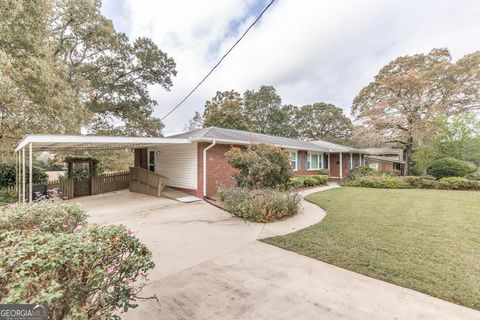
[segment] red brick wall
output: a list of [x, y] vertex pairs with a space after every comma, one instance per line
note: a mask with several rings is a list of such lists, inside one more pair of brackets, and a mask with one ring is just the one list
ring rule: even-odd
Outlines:
[[[215, 196], [219, 186], [223, 185], [230, 186], [234, 186], [235, 182], [232, 177], [237, 171], [230, 166], [224, 156], [232, 147], [240, 147], [237, 145], [217, 144], [213, 147], [207, 150], [207, 196], [211, 197]], [[197, 176], [198, 189], [197, 196], [203, 196], [203, 150], [212, 143], [198, 143], [197, 154], [198, 161]], [[319, 174], [318, 170], [312, 171], [306, 170], [306, 163], [307, 151], [299, 151], [298, 158], [298, 169], [300, 170], [294, 172], [294, 176], [303, 175], [308, 175]]]
[[[207, 151], [207, 164], [206, 168], [207, 172], [207, 177], [206, 192], [207, 196], [212, 197], [216, 194], [218, 189], [221, 185], [230, 186], [234, 186], [235, 183], [232, 177], [237, 171], [229, 165], [224, 155], [233, 147], [233, 145], [217, 144], [208, 150]], [[198, 165], [197, 172], [198, 196], [203, 196], [203, 150], [212, 143], [198, 143], [197, 153], [198, 161], [197, 160]]]

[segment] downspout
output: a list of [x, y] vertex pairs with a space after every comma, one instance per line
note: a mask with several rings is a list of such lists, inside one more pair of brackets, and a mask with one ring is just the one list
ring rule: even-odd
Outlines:
[[213, 140], [213, 142], [203, 150], [203, 195], [204, 199], [207, 195], [206, 192], [206, 188], [207, 184], [206, 182], [207, 176], [206, 172], [207, 164], [206, 166], [207, 158], [207, 150], [208, 150], [214, 146], [216, 145], [216, 140]]

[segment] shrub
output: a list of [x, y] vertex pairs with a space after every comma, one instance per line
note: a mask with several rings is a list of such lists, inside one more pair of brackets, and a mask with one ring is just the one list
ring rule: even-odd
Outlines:
[[311, 175], [313, 176], [309, 176], [315, 179], [316, 181], [316, 185], [321, 185], [327, 183], [329, 177], [327, 176], [329, 175]]
[[87, 214], [78, 204], [69, 203], [34, 202], [32, 203], [18, 203], [9, 205], [0, 208], [0, 230], [39, 230], [45, 232], [72, 232], [76, 229], [86, 225]]
[[303, 179], [303, 181], [304, 185], [308, 187], [314, 186], [318, 184], [317, 179], [316, 179], [312, 176], [308, 176]]
[[114, 318], [119, 308], [127, 309], [134, 306], [133, 302], [144, 283], [146, 271], [154, 267], [150, 251], [122, 226], [102, 227], [87, 228], [71, 233], [49, 233], [37, 231], [4, 231], [0, 233], [0, 302], [5, 303], [36, 303], [48, 305], [50, 319], [101, 319]]
[[327, 177], [330, 176], [330, 172], [329, 169], [322, 169], [318, 170], [318, 175], [326, 175]]
[[386, 176], [365, 176], [352, 180], [347, 179], [341, 182], [342, 185], [347, 186], [375, 188], [401, 189], [408, 188], [410, 187], [408, 183], [402, 179], [398, 177]]
[[472, 173], [464, 177], [470, 180], [480, 181], [480, 171], [479, 171]]
[[374, 170], [374, 169], [367, 166], [359, 166], [355, 168], [348, 173], [347, 179], [355, 179], [361, 177], [368, 176], [372, 176], [379, 175], [379, 171]]
[[284, 186], [288, 185], [293, 172], [290, 161], [288, 152], [278, 147], [265, 144], [252, 144], [247, 147], [247, 150], [243, 151], [239, 148], [233, 148], [228, 152], [225, 155], [230, 165], [234, 168], [240, 170], [234, 176], [237, 186], [251, 188], [275, 188], [279, 186]]
[[279, 219], [297, 214], [300, 209], [301, 196], [294, 192], [282, 192], [270, 189], [256, 189], [252, 190], [245, 188], [236, 187], [234, 188], [220, 188], [218, 195], [219, 199], [223, 201], [225, 210], [238, 217], [255, 222], [272, 222]]
[[440, 158], [442, 159], [435, 160], [432, 164], [427, 170], [427, 174], [431, 175], [439, 179], [446, 177], [462, 177], [466, 175], [470, 172], [471, 168], [466, 162], [452, 158]]
[[[16, 165], [13, 163], [0, 163], [0, 188], [5, 187], [11, 187], [15, 186], [16, 169]], [[32, 168], [32, 180], [34, 184], [44, 183], [48, 180], [48, 176], [44, 169], [40, 167], [34, 166]], [[29, 171], [26, 167], [26, 181], [29, 181]]]
[[290, 182], [288, 183], [288, 187], [293, 188], [307, 187], [316, 186], [324, 184], [328, 181], [328, 175], [308, 175], [304, 176], [298, 176], [290, 179]]
[[405, 181], [409, 186], [413, 188], [417, 188], [430, 189], [435, 188], [438, 186], [438, 182], [436, 181], [435, 177], [431, 176], [405, 176], [400, 178]]
[[18, 199], [18, 195], [14, 190], [10, 189], [0, 188], [0, 206], [6, 204], [8, 204], [16, 202]]
[[293, 177], [295, 178], [291, 178], [288, 184], [288, 187], [293, 189], [302, 187], [304, 184], [304, 179], [301, 177]]
[[440, 179], [439, 186], [441, 189], [462, 190], [480, 190], [480, 183], [479, 181], [469, 180], [465, 178], [457, 177], [447, 177]]

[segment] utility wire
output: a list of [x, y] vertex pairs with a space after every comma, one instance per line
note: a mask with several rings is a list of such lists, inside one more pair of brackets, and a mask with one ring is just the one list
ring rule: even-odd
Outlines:
[[160, 119], [162, 121], [185, 102], [196, 90], [213, 72], [220, 64], [226, 57], [235, 47], [245, 36], [254, 25], [260, 20], [263, 15], [275, 1], [276, 0], [271, 0], [269, 4], [264, 8], [260, 14], [246, 30], [241, 36], [233, 45], [221, 58], [214, 66], [206, 75], [188, 94], [173, 108], [164, 116]]

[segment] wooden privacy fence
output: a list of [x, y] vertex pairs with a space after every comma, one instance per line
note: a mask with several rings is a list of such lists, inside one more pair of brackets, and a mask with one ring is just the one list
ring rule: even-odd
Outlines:
[[169, 178], [163, 176], [159, 174], [145, 169], [137, 167], [130, 167], [130, 191], [160, 197], [163, 190]]
[[104, 174], [99, 175], [92, 178], [91, 185], [92, 188], [91, 193], [94, 194], [98, 194], [110, 192], [129, 188], [129, 179], [130, 175], [128, 171], [120, 172]]
[[[77, 197], [111, 192], [129, 188], [129, 171], [121, 172], [102, 174], [89, 178], [70, 178], [51, 181], [41, 185], [33, 185], [34, 190], [43, 185], [48, 190], [57, 188], [62, 198], [67, 198], [69, 199]], [[28, 190], [28, 186], [27, 184], [26, 190]]]

